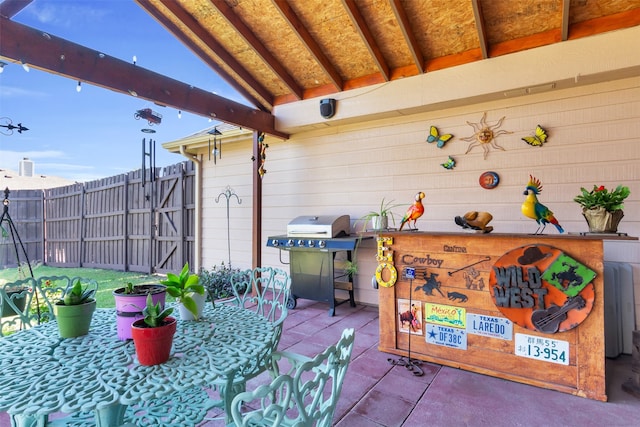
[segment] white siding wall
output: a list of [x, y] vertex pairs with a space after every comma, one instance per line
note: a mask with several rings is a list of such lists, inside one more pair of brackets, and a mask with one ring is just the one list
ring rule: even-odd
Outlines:
[[[287, 222], [297, 215], [320, 214], [349, 214], [353, 221], [377, 207], [382, 197], [409, 204], [418, 190], [426, 192], [426, 212], [417, 225], [421, 231], [459, 231], [452, 218], [471, 210], [485, 210], [493, 214], [494, 232], [533, 233], [537, 227], [534, 221], [524, 218], [519, 210], [530, 173], [539, 178], [545, 186], [539, 199], [553, 211], [567, 232], [588, 231], [578, 205], [572, 200], [582, 186], [604, 185], [610, 189], [621, 183], [630, 187], [631, 195], [625, 204], [625, 216], [618, 231], [640, 237], [640, 77], [604, 83], [402, 117], [327, 128], [294, 135], [287, 141], [268, 138], [266, 173], [263, 179], [263, 245], [267, 236], [285, 233]], [[234, 197], [230, 201], [231, 260], [235, 267], [251, 266], [251, 138], [249, 133], [245, 142], [224, 145], [223, 158], [216, 165], [203, 154], [203, 267], [227, 261], [226, 200], [222, 195], [217, 204], [215, 200], [229, 184], [242, 200], [240, 205]], [[506, 116], [501, 128], [514, 133], [500, 136], [496, 140], [506, 151], [491, 150], [485, 161], [480, 147], [464, 155], [469, 143], [459, 139], [471, 135], [474, 129], [465, 122], [478, 122], [485, 111], [489, 125]], [[377, 304], [377, 291], [371, 287], [371, 278], [375, 268], [374, 243], [364, 242], [358, 254], [360, 270], [357, 280], [356, 300], [368, 304]], [[640, 317], [640, 244], [636, 241], [605, 243], [606, 259], [632, 263], [634, 267], [636, 318]], [[456, 136], [441, 149], [425, 142], [431, 124], [445, 132]], [[530, 147], [520, 137], [532, 134], [538, 123], [548, 130], [549, 140], [543, 147]], [[480, 188], [478, 177], [489, 169], [500, 174], [500, 185], [491, 191]], [[277, 249], [263, 247], [263, 264], [282, 267]], [[458, 162], [454, 170], [447, 170], [440, 166], [450, 154]], [[544, 233], [557, 233], [550, 225]], [[401, 216], [404, 208], [395, 210]], [[286, 262], [287, 252], [281, 255]]]

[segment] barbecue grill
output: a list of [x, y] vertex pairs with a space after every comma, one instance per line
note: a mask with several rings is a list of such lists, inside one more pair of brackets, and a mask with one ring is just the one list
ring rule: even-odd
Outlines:
[[[352, 277], [345, 275], [337, 277], [334, 267], [335, 257], [338, 252], [346, 252], [347, 259], [351, 261], [358, 237], [350, 236], [350, 218], [347, 214], [338, 216], [299, 216], [288, 222], [286, 235], [272, 236], [267, 238], [267, 246], [289, 251], [289, 259], [291, 283], [291, 296], [287, 304], [288, 308], [292, 309], [296, 307], [298, 298], [308, 299], [321, 302], [327, 302], [330, 306], [329, 315], [334, 316], [336, 306], [348, 301], [355, 308]], [[338, 302], [335, 297], [335, 289], [348, 291], [349, 298]]]

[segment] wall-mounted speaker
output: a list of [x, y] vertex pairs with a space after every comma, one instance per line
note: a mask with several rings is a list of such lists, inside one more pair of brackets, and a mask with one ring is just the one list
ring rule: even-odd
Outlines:
[[328, 119], [334, 116], [335, 112], [336, 101], [335, 99], [327, 98], [328, 99], [324, 99], [320, 100], [320, 113], [323, 118]]

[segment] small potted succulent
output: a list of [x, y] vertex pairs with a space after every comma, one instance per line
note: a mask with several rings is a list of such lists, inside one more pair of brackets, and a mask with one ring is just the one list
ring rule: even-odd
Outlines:
[[54, 315], [57, 321], [60, 336], [63, 338], [70, 338], [85, 335], [89, 332], [92, 317], [96, 307], [96, 301], [94, 297], [97, 287], [96, 282], [91, 282], [83, 287], [81, 279], [75, 278], [70, 286], [66, 289], [61, 299], [56, 302], [53, 306]]
[[129, 281], [124, 287], [116, 289], [113, 292], [117, 317], [117, 331], [118, 337], [122, 340], [131, 339], [131, 326], [134, 321], [144, 318], [142, 312], [146, 304], [147, 295], [151, 295], [154, 303], [160, 303], [164, 308], [166, 297], [166, 286], [159, 284], [150, 284], [134, 285]]
[[599, 186], [594, 185], [592, 190], [589, 191], [581, 187], [581, 193], [573, 199], [576, 202], [582, 207], [582, 213], [589, 226], [589, 231], [597, 233], [608, 233], [617, 232], [617, 227], [624, 214], [623, 209], [624, 207], [623, 202], [630, 194], [630, 189], [626, 186], [619, 185], [612, 191], [607, 190], [603, 185]]
[[164, 308], [160, 302], [154, 304], [151, 293], [146, 296], [146, 305], [143, 311], [144, 318], [135, 321], [131, 326], [131, 331], [138, 360], [141, 365], [148, 366], [157, 365], [166, 362], [169, 358], [174, 336], [177, 326], [177, 320], [169, 315], [173, 312], [173, 308]]
[[167, 292], [176, 299], [182, 320], [198, 320], [202, 313], [206, 299], [205, 287], [199, 284], [199, 276], [196, 274], [190, 274], [188, 261], [183, 267], [179, 275], [168, 273], [166, 280], [160, 282], [167, 287]]

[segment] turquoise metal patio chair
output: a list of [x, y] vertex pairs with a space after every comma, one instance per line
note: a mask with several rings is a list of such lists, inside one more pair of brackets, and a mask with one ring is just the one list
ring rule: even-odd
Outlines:
[[0, 336], [4, 336], [32, 326], [38, 324], [39, 318], [37, 311], [32, 311], [32, 306], [37, 305], [33, 300], [38, 298], [36, 291], [35, 281], [31, 278], [21, 280], [5, 284], [0, 287], [0, 305], [1, 309], [0, 320]]
[[232, 398], [239, 393], [245, 391], [247, 381], [257, 376], [272, 366], [271, 356], [277, 349], [282, 333], [283, 324], [288, 314], [287, 302], [290, 296], [291, 288], [291, 279], [286, 271], [270, 267], [263, 267], [242, 271], [234, 274], [231, 278], [231, 283], [234, 295], [234, 299], [226, 303], [237, 305], [242, 308], [253, 311], [266, 319], [274, 330], [270, 343], [261, 354], [256, 355], [247, 363], [237, 367], [234, 371], [220, 373], [221, 380], [217, 383], [211, 385], [212, 389], [219, 392], [220, 400], [215, 402], [215, 406], [224, 410], [228, 421], [230, 421], [230, 406]]
[[350, 360], [354, 344], [355, 332], [353, 328], [343, 330], [341, 339], [313, 358], [289, 352], [277, 352], [273, 354], [273, 370], [277, 375], [270, 384], [262, 385], [251, 391], [242, 392], [235, 396], [231, 404], [231, 413], [235, 426], [305, 426], [330, 427]]

